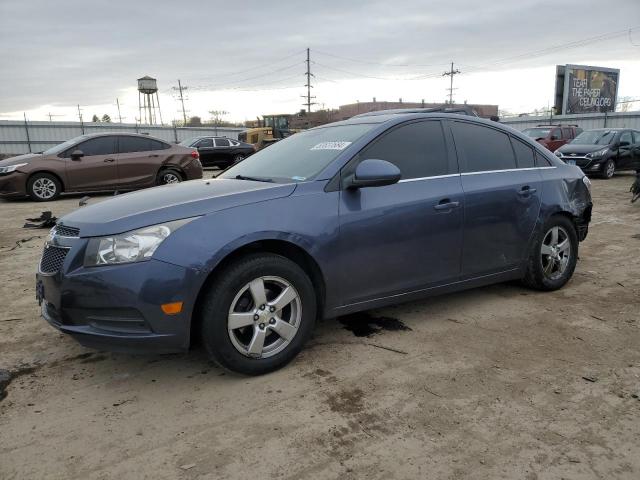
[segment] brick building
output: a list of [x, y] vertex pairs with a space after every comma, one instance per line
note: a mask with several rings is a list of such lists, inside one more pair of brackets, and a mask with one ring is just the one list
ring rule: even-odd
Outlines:
[[[316, 111], [309, 114], [303, 111], [291, 117], [290, 124], [292, 128], [310, 128], [332, 122], [336, 121], [345, 120], [359, 114], [382, 110], [409, 108], [435, 108], [450, 107], [455, 108], [463, 105], [455, 104], [452, 105], [439, 103], [411, 102], [403, 102], [402, 100], [395, 102], [378, 101], [374, 100], [370, 102], [361, 102], [339, 106], [338, 109]], [[467, 104], [477, 112], [480, 117], [487, 118], [494, 116], [498, 116], [498, 105]]]

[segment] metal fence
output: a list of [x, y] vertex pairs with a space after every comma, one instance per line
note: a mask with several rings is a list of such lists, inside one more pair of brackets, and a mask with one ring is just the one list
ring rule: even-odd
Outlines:
[[238, 133], [244, 130], [243, 128], [216, 127], [179, 127], [108, 123], [53, 122], [39, 121], [0, 121], [0, 154], [19, 154], [43, 151], [67, 140], [83, 134], [114, 132], [139, 133], [148, 134], [171, 143], [177, 143], [196, 136], [223, 136], [234, 139], [238, 139]]
[[558, 123], [565, 124], [576, 124], [584, 130], [600, 128], [630, 128], [640, 130], [640, 112], [636, 111], [634, 112], [596, 113], [592, 114], [545, 116], [505, 117], [500, 119], [501, 123], [507, 124], [518, 130], [523, 130], [526, 128], [534, 127], [540, 124]]

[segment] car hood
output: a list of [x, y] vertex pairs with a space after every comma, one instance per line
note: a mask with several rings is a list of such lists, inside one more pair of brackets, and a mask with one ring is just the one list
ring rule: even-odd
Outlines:
[[88, 205], [62, 217], [58, 223], [80, 229], [80, 236], [86, 237], [116, 234], [151, 225], [186, 218], [205, 215], [218, 211], [239, 206], [288, 196], [295, 190], [296, 184], [280, 184], [230, 179], [196, 180], [158, 187], [121, 195], [92, 205]]
[[36, 154], [30, 153], [32, 154], [25, 154], [13, 157], [8, 158], [0, 161], [0, 167], [4, 167], [27, 162], [37, 158], [40, 158], [44, 155], [40, 154]]
[[570, 154], [574, 153], [579, 155], [583, 155], [589, 153], [601, 150], [605, 148], [609, 148], [609, 145], [596, 145], [574, 144], [566, 144], [558, 149], [561, 153], [566, 154]]

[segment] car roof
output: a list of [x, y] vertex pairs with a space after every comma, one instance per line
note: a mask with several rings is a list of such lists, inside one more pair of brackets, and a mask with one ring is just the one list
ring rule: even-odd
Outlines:
[[383, 115], [413, 114], [411, 113], [451, 113], [460, 114], [478, 117], [477, 112], [469, 106], [462, 106], [458, 107], [445, 107], [423, 108], [394, 109], [380, 110], [360, 114], [351, 118], [357, 118]]

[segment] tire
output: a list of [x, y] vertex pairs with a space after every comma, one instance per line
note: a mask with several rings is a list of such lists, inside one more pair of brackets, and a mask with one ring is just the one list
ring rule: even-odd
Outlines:
[[[528, 260], [526, 273], [522, 283], [531, 288], [543, 291], [551, 291], [559, 289], [565, 285], [572, 276], [576, 266], [578, 255], [578, 238], [573, 221], [562, 215], [554, 215], [547, 222], [532, 244]], [[554, 242], [553, 230], [558, 231], [554, 248], [550, 249]], [[568, 246], [564, 250], [562, 246], [564, 241], [568, 241]]]
[[612, 179], [615, 173], [616, 167], [615, 163], [613, 159], [608, 159], [605, 163], [602, 168], [601, 177], [604, 179]]
[[156, 179], [156, 185], [162, 185], [178, 183], [182, 182], [184, 179], [182, 175], [178, 170], [171, 168], [166, 168], [168, 169], [163, 169], [158, 172]]
[[62, 185], [58, 178], [53, 175], [46, 173], [36, 173], [30, 177], [27, 183], [27, 193], [32, 200], [40, 202], [53, 200], [57, 199], [62, 191]]
[[[312, 334], [317, 312], [315, 291], [312, 282], [304, 271], [295, 263], [279, 255], [264, 253], [246, 256], [227, 267], [207, 289], [203, 296], [200, 321], [202, 342], [210, 356], [217, 364], [230, 371], [247, 375], [260, 375], [279, 369], [291, 361], [301, 350]], [[280, 307], [275, 303], [279, 299], [283, 300]]]
[[245, 158], [245, 156], [241, 154], [238, 154], [234, 156], [231, 165], [234, 165], [244, 160]]

